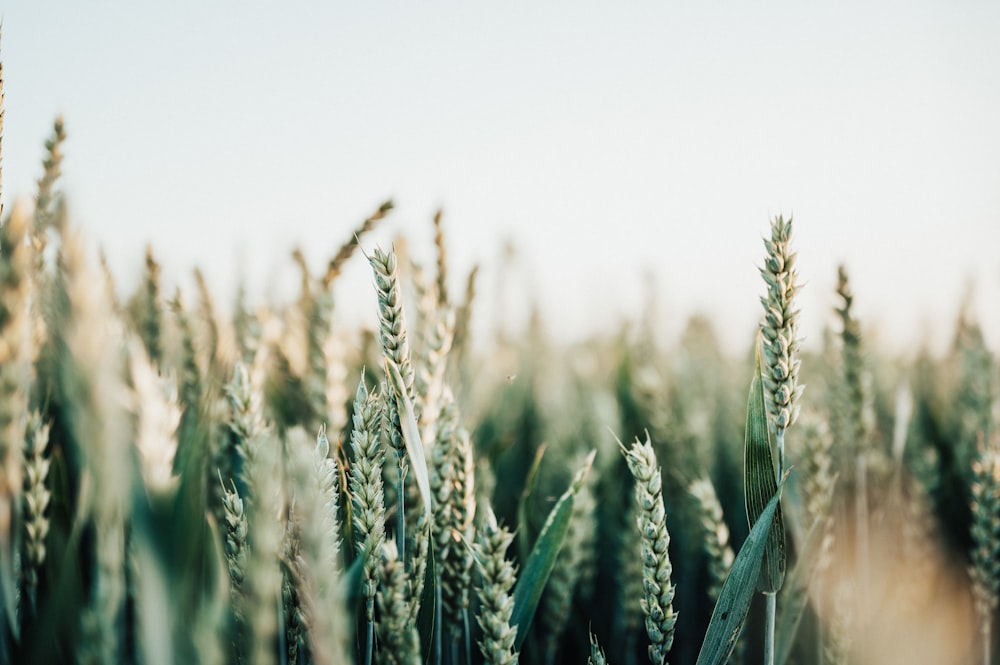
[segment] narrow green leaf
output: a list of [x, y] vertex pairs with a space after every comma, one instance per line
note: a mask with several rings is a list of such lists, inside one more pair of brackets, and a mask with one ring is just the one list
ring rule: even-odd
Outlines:
[[534, 459], [525, 479], [525, 486], [520, 496], [518, 504], [518, 519], [517, 536], [519, 556], [520, 561], [526, 561], [529, 555], [532, 544], [528, 514], [531, 497], [534, 491], [538, 473], [546, 448], [544, 443], [536, 451]]
[[[777, 476], [773, 460], [761, 376], [760, 354], [759, 347], [756, 354], [754, 375], [751, 383], [748, 400], [745, 441], [745, 503], [750, 527], [755, 525], [769, 499], [775, 494], [777, 487]], [[784, 528], [781, 509], [779, 504], [772, 525], [760, 572], [758, 587], [763, 593], [775, 593], [781, 588], [785, 574], [786, 556]]]
[[530, 554], [521, 571], [514, 589], [514, 605], [510, 623], [518, 629], [514, 647], [519, 651], [526, 637], [546, 583], [556, 561], [568, 529], [572, 511], [574, 498], [585, 480], [596, 454], [596, 450], [589, 454], [583, 466], [576, 474], [572, 483], [550, 512]]
[[17, 605], [15, 592], [16, 578], [14, 571], [13, 554], [15, 547], [11, 542], [3, 544], [0, 553], [0, 578], [0, 596], [2, 600], [3, 613], [8, 627], [16, 641], [20, 636], [20, 626], [17, 620]]
[[433, 654], [437, 598], [436, 589], [438, 585], [437, 579], [439, 572], [437, 568], [436, 555], [434, 549], [434, 542], [432, 538], [428, 547], [428, 559], [425, 574], [425, 579], [422, 589], [421, 602], [417, 625], [422, 654]]
[[413, 406], [398, 368], [392, 360], [385, 358], [385, 371], [397, 400], [397, 405], [403, 437], [412, 470], [421, 496], [423, 500], [423, 509], [431, 522], [431, 493], [427, 466], [418, 426], [414, 413]]
[[724, 583], [695, 665], [722, 665], [728, 661], [745, 622], [768, 542], [768, 535], [777, 515], [781, 489], [784, 487], [785, 477], [762, 511], [738, 553]]

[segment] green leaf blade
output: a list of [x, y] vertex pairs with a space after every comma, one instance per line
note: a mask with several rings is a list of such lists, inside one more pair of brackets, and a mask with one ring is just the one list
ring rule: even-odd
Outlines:
[[431, 522], [431, 494], [429, 476], [424, 449], [411, 400], [399, 369], [391, 359], [385, 358], [385, 365], [386, 374], [396, 397], [401, 429], [411, 468], [413, 473], [423, 502], [423, 507], [426, 515]]
[[543, 443], [536, 451], [534, 459], [525, 480], [525, 485], [518, 502], [518, 515], [517, 537], [519, 557], [521, 561], [527, 561], [532, 543], [529, 514], [530, 506], [535, 488], [538, 472], [547, 446]]
[[543, 591], [560, 551], [569, 526], [575, 497], [591, 468], [596, 451], [592, 451], [583, 466], [577, 473], [571, 485], [564, 493], [550, 512], [529, 556], [522, 569], [514, 588], [514, 606], [510, 622], [518, 630], [514, 646], [519, 652], [525, 640]]
[[719, 599], [714, 610], [697, 660], [695, 665], [722, 665], [727, 662], [735, 646], [740, 633], [744, 626], [769, 540], [769, 533], [776, 520], [781, 490], [784, 486], [784, 478], [775, 493], [764, 507], [736, 557], [722, 588]]
[[[749, 523], [752, 528], [757, 523], [770, 499], [777, 492], [777, 477], [772, 454], [761, 376], [760, 354], [758, 349], [755, 361], [755, 369], [748, 397], [745, 443], [745, 502]], [[776, 509], [761, 567], [758, 583], [759, 590], [765, 593], [776, 593], [783, 585], [786, 563], [784, 524], [779, 503]]]

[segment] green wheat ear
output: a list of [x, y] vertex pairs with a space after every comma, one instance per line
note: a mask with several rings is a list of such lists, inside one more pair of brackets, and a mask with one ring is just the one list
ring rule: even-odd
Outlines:
[[717, 601], [723, 584], [735, 557], [730, 541], [729, 531], [724, 519], [723, 512], [711, 480], [706, 477], [695, 481], [689, 486], [689, 492], [697, 500], [699, 511], [699, 522], [702, 528], [703, 548], [708, 560], [708, 568], [710, 583], [707, 594], [713, 602]]
[[771, 429], [776, 437], [778, 469], [784, 469], [784, 431], [797, 420], [799, 409], [798, 403], [804, 387], [797, 383], [800, 369], [798, 327], [799, 312], [795, 305], [795, 297], [800, 288], [796, 267], [796, 254], [791, 250], [792, 220], [778, 216], [771, 223], [771, 239], [764, 242], [766, 251], [765, 263], [760, 272], [767, 287], [767, 295], [760, 300], [765, 313], [760, 327], [762, 339], [763, 371], [762, 379]]
[[638, 510], [637, 524], [641, 537], [641, 552], [643, 568], [643, 595], [640, 601], [645, 617], [646, 632], [650, 641], [649, 658], [654, 665], [663, 665], [674, 640], [674, 633], [677, 616], [673, 609], [674, 587], [671, 581], [672, 566], [668, 550], [670, 538], [666, 525], [666, 517], [662, 493], [661, 472], [648, 433], [645, 442], [635, 441], [629, 450], [623, 448], [630, 471], [635, 479], [635, 499]]
[[477, 591], [481, 607], [477, 619], [483, 633], [479, 645], [485, 662], [491, 665], [513, 665], [518, 662], [518, 655], [514, 645], [517, 634], [517, 627], [510, 624], [514, 608], [513, 588], [516, 581], [516, 569], [513, 563], [505, 557], [514, 535], [506, 528], [498, 525], [496, 518], [491, 509], [487, 508], [486, 517], [481, 527], [475, 548], [475, 552], [480, 574], [480, 581]]
[[607, 665], [605, 654], [593, 632], [589, 632], [590, 650], [590, 654], [588, 658], [588, 665]]

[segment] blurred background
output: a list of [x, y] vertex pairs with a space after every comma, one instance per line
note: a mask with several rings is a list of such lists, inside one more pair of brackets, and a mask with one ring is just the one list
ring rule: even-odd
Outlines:
[[[405, 232], [414, 254], [431, 256], [431, 217], [442, 206], [456, 283], [474, 263], [482, 264], [479, 329], [519, 329], [534, 304], [551, 333], [570, 339], [613, 329], [652, 302], [658, 307], [664, 344], [678, 338], [690, 313], [708, 314], [725, 349], [741, 353], [751, 342], [763, 286], [757, 274], [770, 216], [794, 215], [802, 281], [802, 328], [807, 347], [818, 348], [821, 327], [831, 321], [838, 262], [851, 270], [857, 310], [872, 343], [914, 354], [924, 344], [941, 351], [950, 343], [961, 301], [968, 296], [992, 348], [1000, 342], [1000, 5], [991, 2], [878, 2], [800, 3], [565, 3], [380, 3], [366, 7], [304, 1], [291, 7], [258, 2], [128, 4], [7, 1], [2, 6], [6, 120], [3, 142], [4, 199], [31, 195], [54, 117], [66, 116], [64, 183], [72, 219], [103, 247], [123, 290], [138, 282], [145, 244], [154, 245], [168, 281], [187, 287], [192, 268], [199, 265], [218, 294], [233, 294], [241, 277], [257, 295], [287, 295], [299, 279], [288, 255], [298, 245], [315, 267], [321, 266], [367, 214], [389, 196], [398, 208], [373, 238], [384, 246]], [[338, 315], [376, 325], [369, 267], [356, 260], [337, 287]]]

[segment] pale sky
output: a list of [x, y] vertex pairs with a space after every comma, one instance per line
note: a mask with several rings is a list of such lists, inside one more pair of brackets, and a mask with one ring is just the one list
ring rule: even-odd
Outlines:
[[[664, 345], [672, 343], [688, 314], [702, 310], [716, 321], [728, 349], [741, 351], [751, 342], [763, 286], [756, 272], [770, 215], [794, 214], [804, 290], [801, 299], [803, 333], [814, 344], [830, 315], [837, 262], [845, 261], [852, 275], [860, 317], [891, 350], [950, 339], [960, 296], [975, 279], [976, 308], [994, 348], [1000, 350], [1000, 3], [914, 1], [718, 3], [228, 2], [84, 3], [5, 0], [2, 5], [6, 116], [3, 150], [4, 198], [31, 194], [53, 118], [64, 113], [68, 134], [64, 172], [73, 221], [105, 248], [118, 279], [129, 284], [140, 274], [145, 243], [152, 243], [168, 277], [188, 288], [190, 269], [200, 264], [223, 299], [231, 299], [241, 264], [253, 289], [262, 294], [296, 280], [288, 252], [300, 243], [317, 270], [366, 215], [389, 196], [398, 204], [389, 224], [367, 242], [384, 245], [404, 230], [420, 255], [429, 257], [431, 215], [443, 205], [455, 277], [477, 261], [484, 266], [482, 317], [496, 304], [496, 276], [502, 245], [510, 238], [519, 246], [521, 278], [508, 285], [504, 298], [513, 306], [539, 299], [551, 330], [562, 335], [612, 329], [641, 310], [643, 272], [657, 277]], [[374, 326], [374, 295], [366, 265], [359, 259], [336, 292], [342, 316]]]

